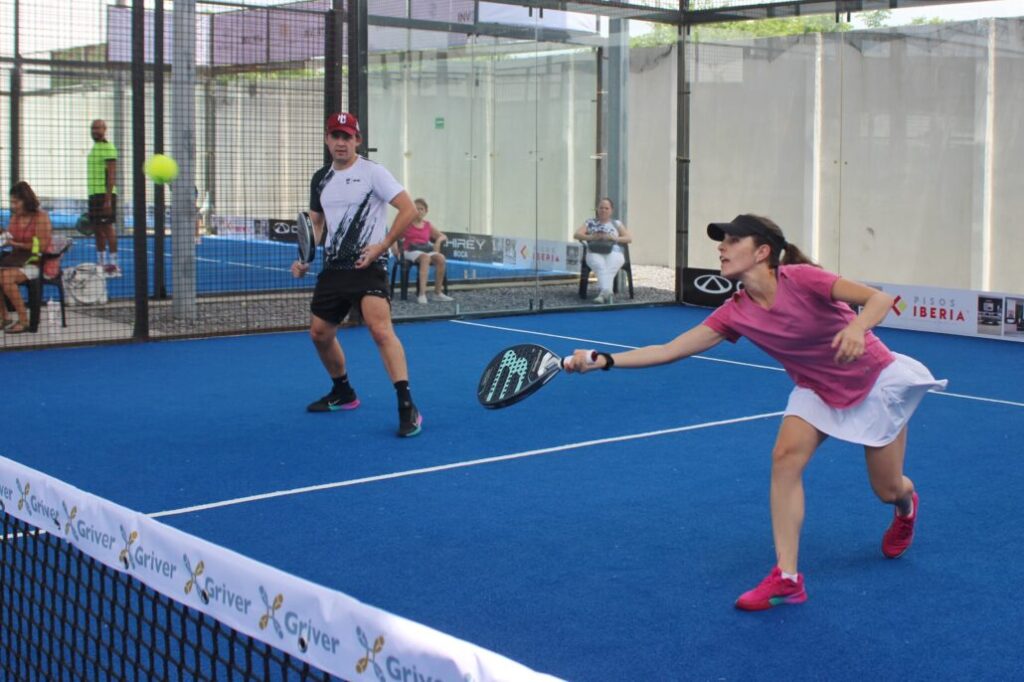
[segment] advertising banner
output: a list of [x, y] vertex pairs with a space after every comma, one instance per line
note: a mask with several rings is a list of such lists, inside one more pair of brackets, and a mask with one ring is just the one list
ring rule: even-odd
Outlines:
[[297, 243], [297, 224], [295, 219], [258, 219], [254, 221], [254, 228], [257, 235], [265, 235], [269, 240], [282, 242], [293, 243]]
[[494, 263], [494, 255], [493, 238], [489, 235], [484, 235], [464, 233], [446, 232], [448, 240], [442, 244], [441, 250], [447, 259], [479, 263]]
[[695, 305], [710, 307], [717, 307], [730, 298], [735, 292], [739, 290], [737, 281], [722, 276], [718, 270], [691, 268], [684, 268], [683, 281], [683, 302]]
[[250, 238], [255, 235], [255, 220], [241, 216], [228, 216], [216, 215], [212, 217], [211, 222], [214, 234], [221, 237]]
[[355, 682], [372, 680], [404, 682], [411, 679], [450, 682], [501, 680], [553, 680], [557, 678], [536, 672], [498, 654], [363, 603], [347, 595], [296, 577], [164, 524], [151, 517], [110, 502], [0, 456], [0, 511], [54, 534], [92, 558], [117, 571], [127, 573], [159, 593], [209, 615], [237, 631], [275, 647], [336, 676]]
[[[866, 283], [895, 297], [891, 312], [879, 326], [884, 327], [1018, 341], [1024, 341], [1024, 294], [1014, 294], [871, 282]], [[741, 288], [738, 282], [722, 276], [718, 270], [686, 268], [684, 272], [683, 299], [685, 303], [716, 308]]]
[[892, 310], [880, 326], [887, 327], [991, 338], [998, 338], [1013, 341], [1024, 341], [1024, 295], [880, 283], [871, 284], [889, 293], [895, 300]]

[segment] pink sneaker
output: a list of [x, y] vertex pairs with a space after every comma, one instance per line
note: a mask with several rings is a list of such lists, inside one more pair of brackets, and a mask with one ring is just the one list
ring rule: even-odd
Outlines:
[[116, 278], [122, 276], [122, 272], [119, 266], [115, 264], [106, 264], [103, 268], [105, 276], [109, 278]]
[[913, 540], [914, 530], [919, 507], [918, 493], [914, 492], [912, 497], [913, 503], [913, 512], [908, 516], [899, 516], [894, 509], [894, 518], [890, 526], [884, 534], [882, 542], [882, 552], [887, 558], [894, 559], [899, 557], [908, 550]]
[[756, 611], [768, 609], [780, 604], [796, 604], [806, 602], [807, 596], [804, 585], [804, 577], [800, 573], [796, 582], [782, 577], [780, 568], [776, 566], [770, 573], [757, 587], [742, 594], [735, 603], [736, 608], [747, 611]]

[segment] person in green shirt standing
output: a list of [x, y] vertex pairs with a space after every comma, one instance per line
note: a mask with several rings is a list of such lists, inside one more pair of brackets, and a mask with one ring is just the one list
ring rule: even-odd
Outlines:
[[[97, 263], [108, 277], [120, 277], [122, 273], [117, 261], [117, 238], [115, 226], [117, 190], [115, 184], [117, 157], [117, 148], [106, 139], [107, 126], [104, 120], [96, 119], [91, 123], [91, 133], [94, 144], [87, 158], [88, 213], [90, 225], [94, 231], [97, 254]], [[109, 246], [109, 256], [106, 252]]]

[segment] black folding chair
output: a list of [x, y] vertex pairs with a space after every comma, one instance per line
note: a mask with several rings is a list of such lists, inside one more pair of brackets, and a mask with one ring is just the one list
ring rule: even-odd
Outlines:
[[[586, 261], [587, 251], [587, 242], [581, 241], [582, 246], [581, 261], [581, 272], [579, 286], [579, 298], [586, 299], [591, 269]], [[624, 263], [620, 271], [625, 272], [627, 277], [629, 295], [630, 299], [634, 299], [634, 285], [628, 244], [620, 244], [624, 255]], [[619, 279], [617, 275], [613, 282], [613, 294], [619, 294]]]
[[38, 276], [22, 283], [27, 289], [27, 305], [29, 312], [29, 331], [34, 333], [38, 331], [45, 290], [47, 286], [56, 288], [61, 312], [61, 326], [66, 327], [65, 295], [63, 281], [63, 270], [60, 261], [73, 244], [73, 239], [56, 235], [52, 237], [50, 249], [45, 253], [40, 255], [39, 270]]
[[[396, 284], [396, 280], [400, 277], [401, 289], [400, 287], [401, 300], [407, 300], [409, 284], [412, 268], [419, 268], [419, 262], [405, 259], [402, 243], [399, 241], [398, 248], [401, 256], [393, 256], [396, 262], [392, 263], [390, 278], [390, 295], [394, 298]], [[448, 280], [446, 275], [443, 281], [443, 292], [448, 295]]]

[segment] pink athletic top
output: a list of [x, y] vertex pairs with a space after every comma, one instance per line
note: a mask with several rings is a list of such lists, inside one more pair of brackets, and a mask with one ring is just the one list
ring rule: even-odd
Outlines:
[[424, 220], [421, 226], [417, 226], [414, 224], [410, 224], [403, 235], [404, 246], [408, 250], [413, 245], [429, 244], [431, 235], [432, 225], [429, 221]]
[[846, 408], [861, 402], [869, 393], [881, 371], [894, 360], [892, 353], [870, 330], [865, 333], [865, 353], [853, 363], [837, 364], [834, 360], [835, 351], [830, 345], [834, 335], [847, 326], [856, 316], [847, 303], [834, 301], [830, 292], [839, 276], [811, 265], [779, 266], [777, 273], [777, 289], [774, 303], [770, 309], [765, 309], [752, 300], [745, 291], [740, 291], [707, 318], [704, 324], [733, 342], [744, 336], [779, 362], [797, 385], [813, 390], [825, 403], [835, 408]]
[[[37, 234], [37, 225], [48, 219], [48, 216], [41, 210], [26, 216], [12, 216], [9, 225], [9, 232], [12, 240], [21, 243], [31, 243], [33, 239]], [[50, 240], [40, 241], [39, 250], [42, 253], [46, 253], [50, 246]]]

